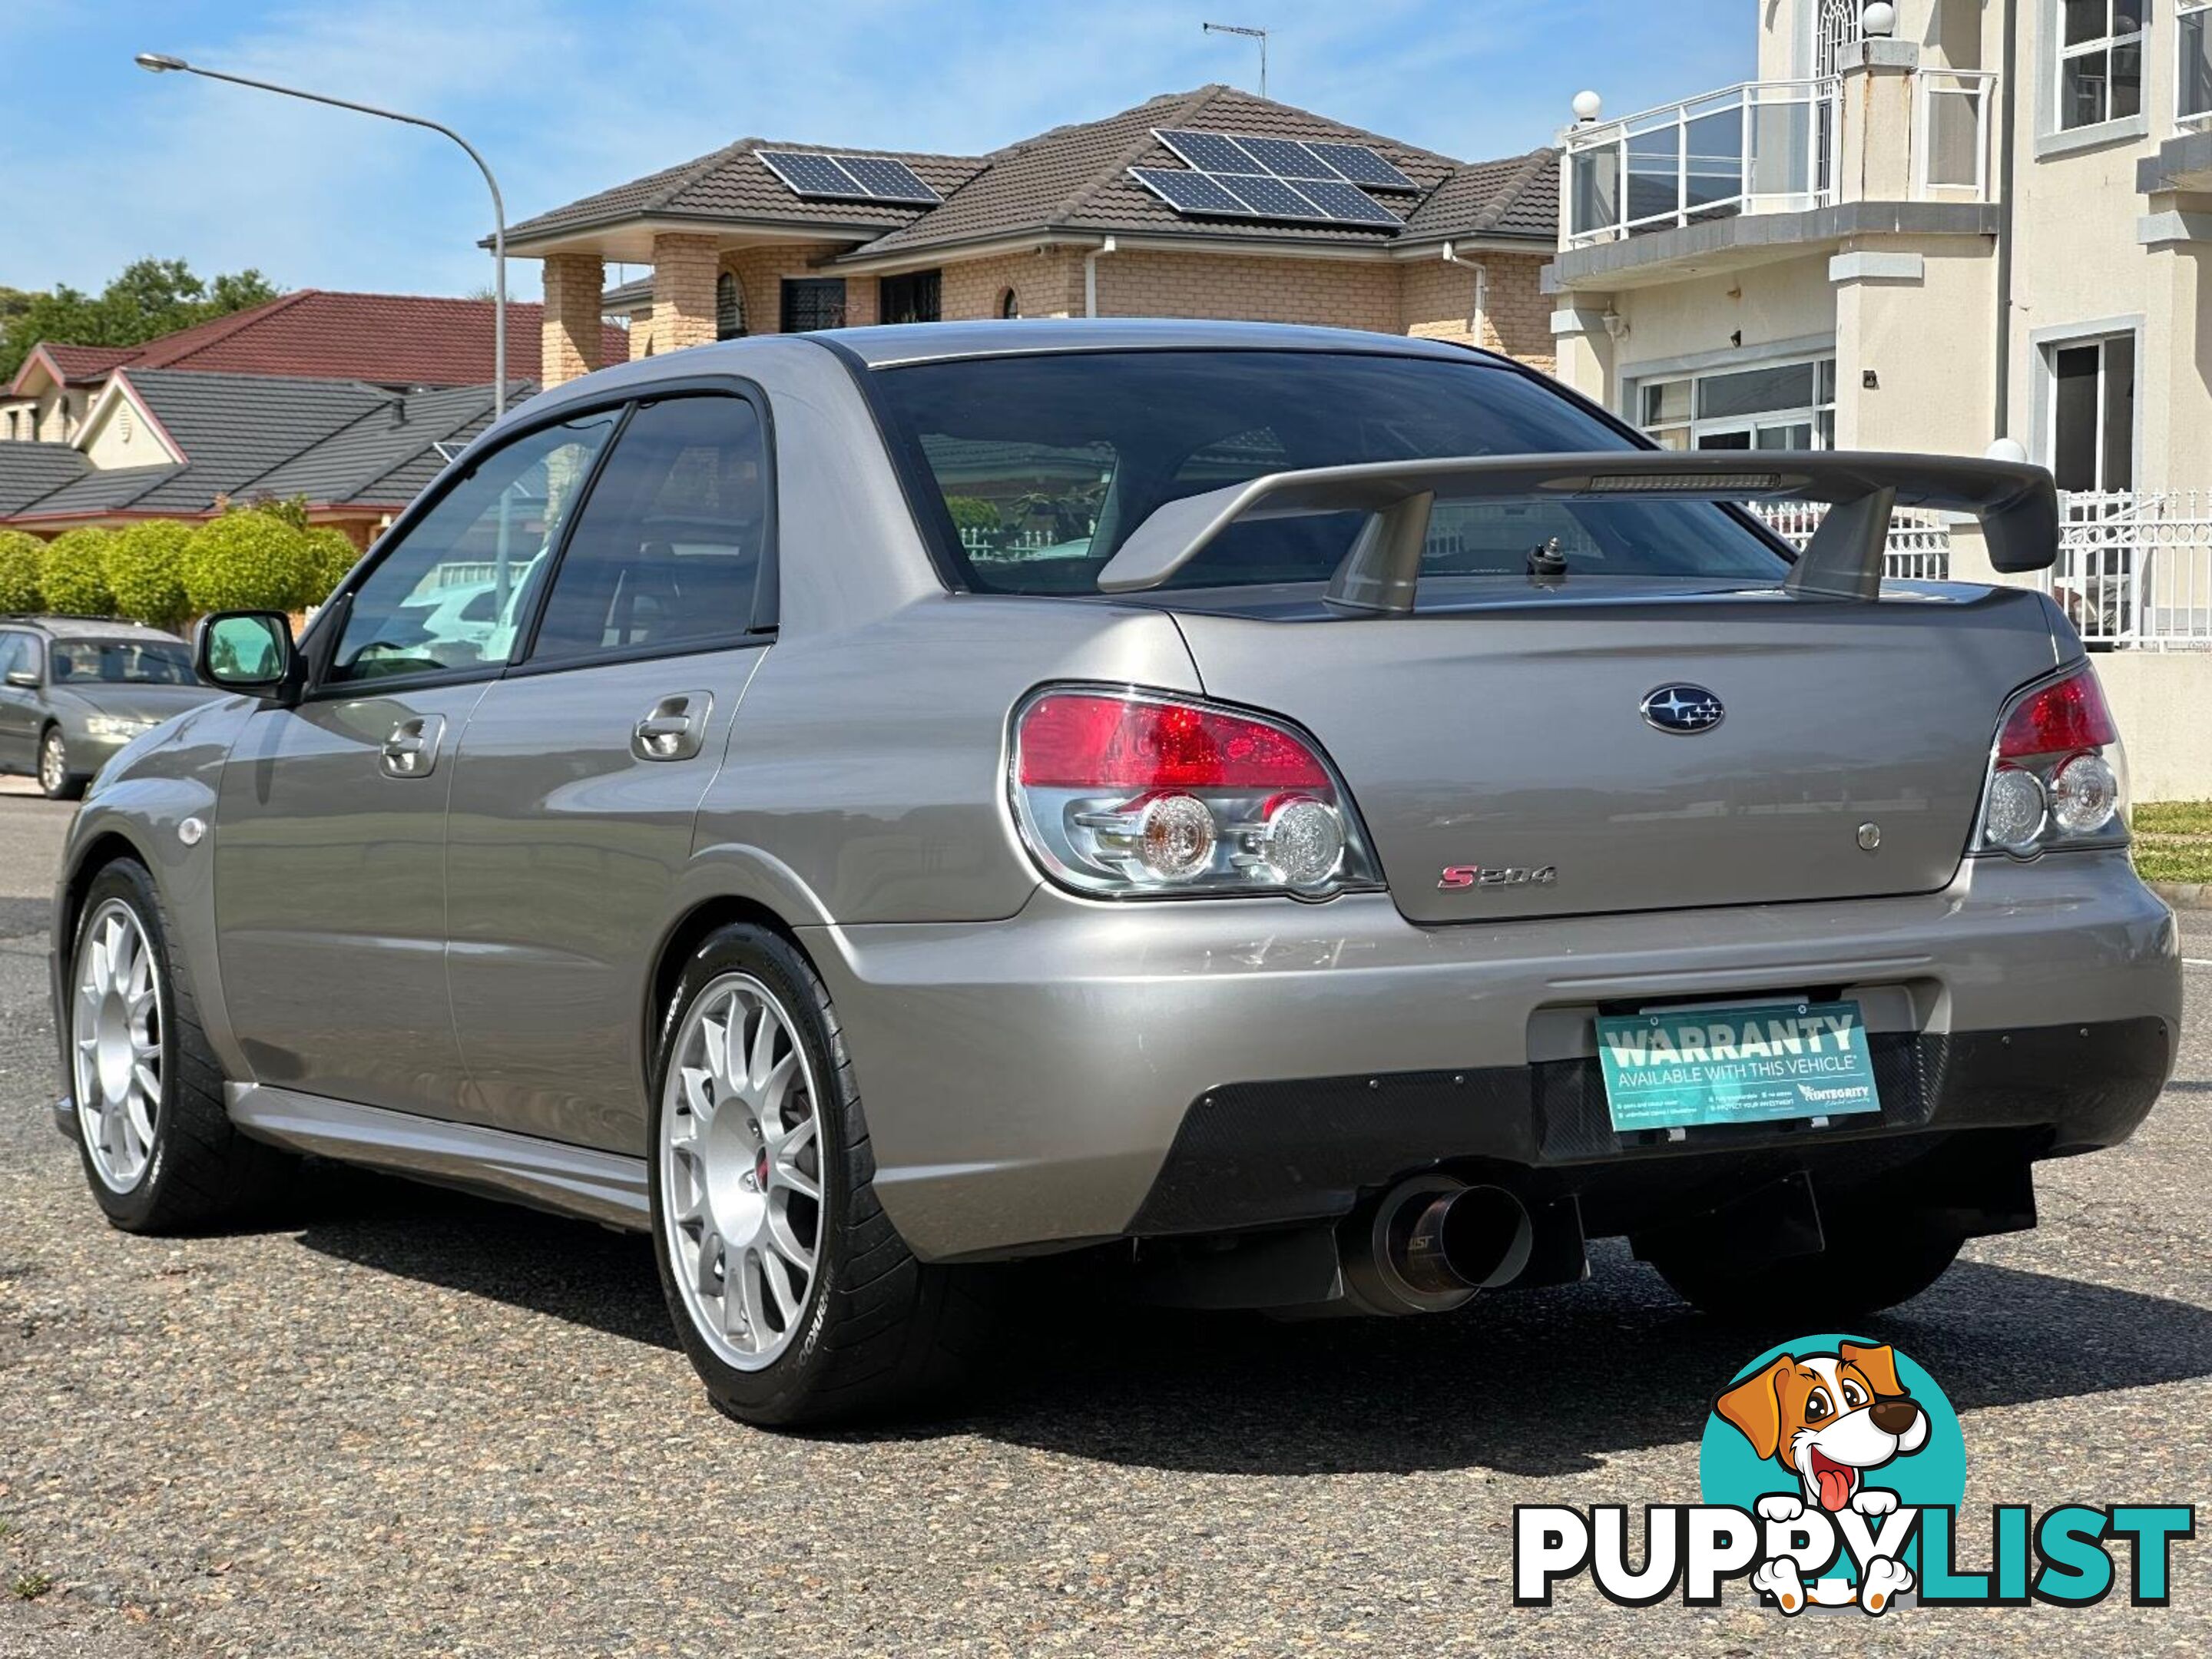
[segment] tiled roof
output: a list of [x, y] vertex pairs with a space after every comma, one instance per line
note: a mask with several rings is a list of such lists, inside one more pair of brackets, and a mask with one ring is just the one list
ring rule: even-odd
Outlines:
[[[494, 307], [489, 301], [303, 289], [258, 306], [121, 350], [46, 343], [43, 349], [70, 380], [95, 379], [118, 367], [270, 376], [352, 379], [386, 386], [450, 386], [489, 385], [493, 379]], [[534, 362], [544, 308], [537, 303], [509, 302], [507, 330], [510, 358], [518, 365]], [[609, 362], [627, 358], [627, 337], [618, 326], [608, 325], [602, 346]]]
[[1524, 156], [1461, 167], [1425, 199], [1410, 220], [1407, 234], [1419, 238], [1460, 236], [1528, 236], [1548, 245], [1556, 244], [1559, 180], [1559, 152], [1547, 145]]
[[14, 512], [26, 503], [53, 491], [84, 472], [89, 465], [85, 457], [71, 445], [48, 442], [0, 441], [0, 514]]
[[[722, 224], [820, 222], [881, 232], [839, 258], [860, 261], [1050, 230], [1182, 236], [1213, 244], [1297, 242], [1382, 248], [1407, 238], [1487, 237], [1526, 240], [1548, 249], [1556, 244], [1556, 155], [1551, 150], [1472, 165], [1226, 86], [1161, 96], [1101, 120], [1062, 126], [980, 158], [902, 155], [947, 198], [927, 210], [805, 201], [788, 191], [757, 159], [760, 149], [825, 149], [822, 145], [778, 146], [751, 139], [530, 220], [509, 233], [512, 242], [647, 217], [693, 217]], [[1182, 162], [1152, 136], [1156, 129], [1182, 126], [1254, 135], [1366, 143], [1395, 163], [1420, 186], [1423, 195], [1378, 197], [1409, 221], [1405, 231], [1332, 225], [1185, 217], [1127, 175], [1132, 166], [1182, 167]]]
[[602, 310], [607, 316], [624, 314], [639, 308], [649, 308], [652, 303], [654, 282], [650, 275], [605, 289], [602, 295]]
[[[79, 454], [75, 474], [56, 473], [42, 492], [26, 501], [8, 499], [5, 481], [13, 476], [9, 451], [52, 450], [58, 446], [0, 443], [0, 512], [33, 520], [116, 512], [190, 515], [207, 512], [219, 495], [304, 495], [313, 505], [398, 507], [411, 499], [445, 465], [436, 446], [464, 443], [489, 423], [489, 386], [398, 394], [356, 380], [204, 374], [129, 368], [123, 371], [131, 388], [188, 459], [185, 464], [89, 471]], [[529, 395], [531, 384], [519, 381], [510, 391], [510, 401]]]
[[758, 157], [762, 150], [880, 156], [903, 161], [942, 196], [957, 191], [985, 164], [982, 159], [744, 138], [705, 156], [586, 198], [508, 228], [508, 246], [574, 230], [644, 217], [809, 224], [860, 233], [907, 225], [928, 210], [882, 203], [832, 202], [797, 197]]

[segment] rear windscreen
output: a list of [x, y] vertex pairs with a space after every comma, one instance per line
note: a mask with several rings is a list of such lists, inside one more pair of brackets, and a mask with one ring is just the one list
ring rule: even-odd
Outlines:
[[[1100, 571], [1138, 525], [1164, 503], [1269, 473], [1357, 463], [1632, 448], [1620, 432], [1532, 378], [1471, 357], [1465, 362], [1384, 355], [1194, 349], [1014, 356], [904, 366], [876, 372], [909, 466], [926, 475], [935, 532], [963, 585], [976, 591], [1033, 594], [1095, 593]], [[1775, 547], [1728, 509], [1701, 501], [1438, 501], [1431, 521], [1423, 577], [1569, 575], [1774, 580], [1787, 567]], [[1174, 589], [1327, 580], [1346, 554], [1364, 520], [1350, 513], [1236, 524], [1164, 586]]]

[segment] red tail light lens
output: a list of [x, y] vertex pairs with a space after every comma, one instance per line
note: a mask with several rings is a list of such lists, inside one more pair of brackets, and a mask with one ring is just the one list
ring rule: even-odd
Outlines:
[[1998, 746], [1999, 757], [2007, 759], [2099, 749], [2118, 741], [2118, 732], [2094, 675], [2086, 670], [2037, 690], [2018, 704], [2005, 720]]
[[2118, 845], [2125, 840], [2124, 760], [2114, 721], [2094, 672], [2085, 664], [2073, 672], [2016, 696], [2002, 715], [1973, 850], [2027, 858], [2072, 844]]
[[1328, 788], [1332, 782], [1326, 768], [1308, 746], [1286, 732], [1253, 720], [1186, 704], [1136, 701], [1097, 694], [1052, 693], [1033, 703], [1022, 719], [1019, 782], [1031, 787], [1150, 790]]
[[1024, 843], [1048, 873], [1082, 892], [1108, 897], [1275, 893], [1322, 899], [1352, 886], [1380, 884], [1344, 788], [1323, 757], [1301, 735], [1272, 720], [1181, 697], [1070, 687], [1041, 693], [1017, 714], [1014, 734], [1012, 801]]

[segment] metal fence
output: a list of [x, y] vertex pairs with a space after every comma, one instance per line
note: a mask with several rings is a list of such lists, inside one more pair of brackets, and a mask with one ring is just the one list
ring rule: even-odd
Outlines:
[[2212, 491], [2163, 492], [2062, 492], [2062, 540], [2057, 563], [2038, 582], [2060, 603], [2087, 643], [2113, 649], [2212, 649]]
[[[1888, 580], [1948, 580], [1951, 538], [1948, 522], [1932, 514], [1900, 510], [1894, 514], [1889, 533], [1884, 573]], [[1828, 509], [1822, 504], [1796, 502], [1753, 502], [1747, 505], [1777, 533], [1801, 552], [1807, 546]]]

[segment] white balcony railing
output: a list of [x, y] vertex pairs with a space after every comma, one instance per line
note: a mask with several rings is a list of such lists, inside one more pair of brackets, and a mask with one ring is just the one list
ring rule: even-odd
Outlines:
[[[1893, 514], [1886, 550], [1885, 577], [1889, 580], [1949, 580], [1951, 537], [1948, 521], [1932, 514], [1900, 510]], [[1780, 537], [1802, 552], [1828, 510], [1824, 504], [1790, 501], [1748, 502], [1747, 506]]]
[[1565, 136], [1568, 203], [1567, 246], [1577, 247], [1709, 220], [1752, 213], [1807, 211], [1834, 201], [1838, 82], [1832, 79], [1747, 82], [1613, 122], [1573, 129]]
[[2212, 648], [2212, 492], [2191, 490], [2157, 494], [2127, 492], [2063, 492], [2061, 544], [2057, 564], [2038, 583], [2061, 604], [2086, 643], [2097, 647], [2158, 650]]

